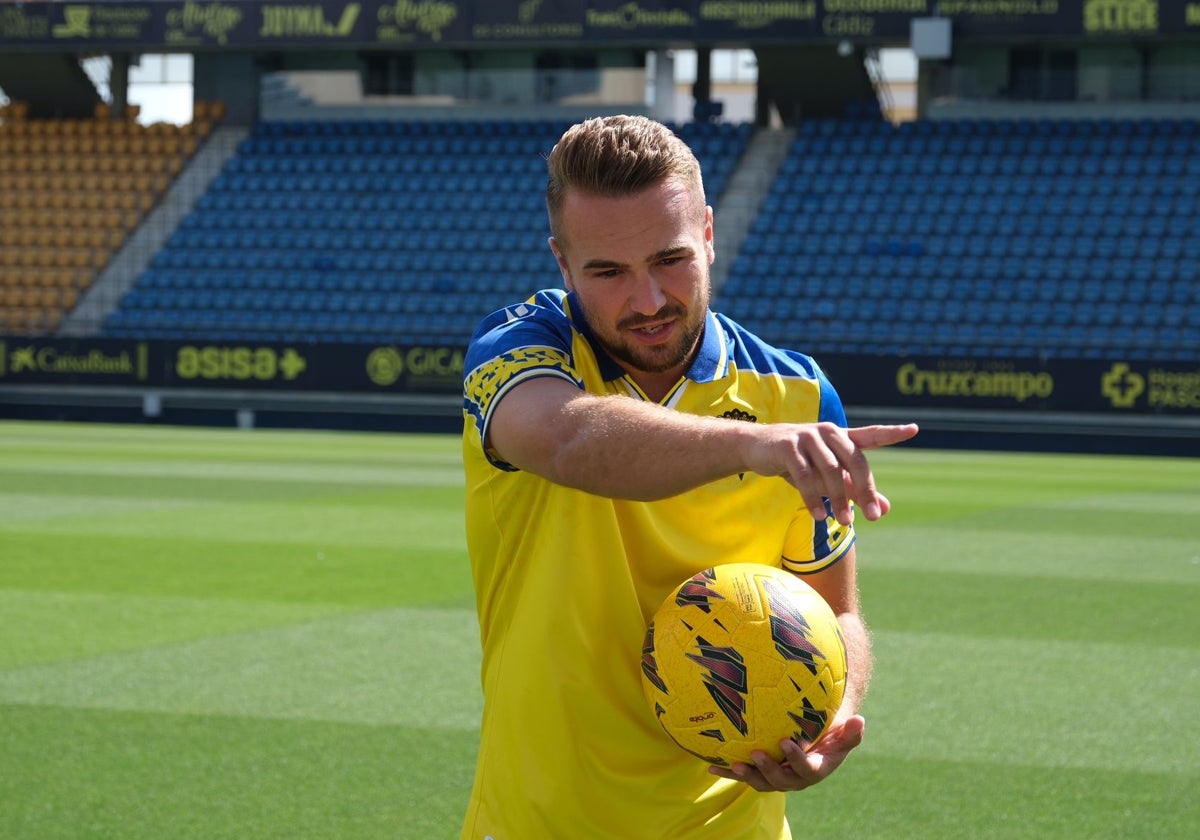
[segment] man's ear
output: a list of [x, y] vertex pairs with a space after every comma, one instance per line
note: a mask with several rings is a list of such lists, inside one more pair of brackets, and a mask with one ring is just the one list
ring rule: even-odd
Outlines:
[[574, 291], [574, 287], [571, 278], [566, 259], [556, 239], [553, 236], [548, 239], [548, 243], [558, 265], [566, 289], [570, 291]]
[[715, 254], [713, 224], [714, 215], [712, 206], [706, 206], [705, 211], [706, 216], [705, 229], [705, 242], [708, 263], [711, 267], [715, 259]]

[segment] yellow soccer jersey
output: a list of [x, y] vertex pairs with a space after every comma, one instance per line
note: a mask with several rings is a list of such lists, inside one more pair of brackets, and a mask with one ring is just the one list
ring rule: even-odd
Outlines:
[[[644, 503], [597, 497], [512, 468], [484, 449], [491, 412], [508, 390], [527, 378], [554, 375], [591, 393], [643, 396], [618, 366], [591, 342], [584, 319], [573, 317], [574, 296], [546, 290], [484, 320], [467, 351], [464, 393], [464, 450], [467, 531], [483, 648], [482, 679], [485, 705], [476, 775], [462, 835], [463, 840], [664, 840], [779, 840], [790, 837], [784, 814], [785, 794], [760, 794], [747, 786], [710, 775], [704, 762], [681, 750], [663, 733], [643, 697], [640, 665], [642, 644], [650, 618], [672, 587], [704, 568], [723, 562], [778, 562], [799, 573], [818, 571], [837, 561], [853, 544], [853, 530], [831, 518], [816, 524], [786, 481], [749, 474], [729, 477], [669, 499]], [[770, 347], [726, 317], [709, 312], [699, 355], [664, 404], [678, 411], [745, 422], [846, 422], [839, 397], [811, 358]]]

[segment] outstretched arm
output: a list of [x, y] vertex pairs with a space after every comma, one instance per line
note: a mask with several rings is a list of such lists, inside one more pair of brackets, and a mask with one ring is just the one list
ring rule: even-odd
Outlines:
[[855, 502], [869, 520], [885, 514], [891, 505], [876, 488], [864, 451], [908, 440], [918, 431], [915, 425], [862, 427], [848, 430], [832, 424], [757, 424], [694, 416], [630, 398], [588, 395], [564, 380], [547, 377], [522, 382], [500, 400], [491, 419], [487, 444], [507, 463], [558, 483], [608, 497], [647, 500], [665, 498], [742, 471], [784, 477], [797, 489], [814, 518], [825, 519], [824, 497], [829, 499], [838, 521], [850, 521], [850, 501]]

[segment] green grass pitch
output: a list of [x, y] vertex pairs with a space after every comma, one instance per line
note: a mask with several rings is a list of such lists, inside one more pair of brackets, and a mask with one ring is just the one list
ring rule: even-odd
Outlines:
[[[456, 437], [0, 422], [0, 840], [266, 840], [270, 838], [455, 838], [471, 779], [480, 707], [477, 631], [461, 519], [462, 480]], [[889, 518], [858, 528], [862, 591], [878, 657], [864, 746], [827, 782], [788, 801], [797, 838], [1191, 838], [1200, 822], [1200, 461], [1182, 459], [937, 452], [910, 447], [876, 453], [876, 476], [895, 506]]]

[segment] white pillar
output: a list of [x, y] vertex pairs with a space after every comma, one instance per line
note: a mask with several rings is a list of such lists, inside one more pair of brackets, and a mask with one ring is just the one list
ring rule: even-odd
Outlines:
[[651, 55], [652, 60], [653, 86], [652, 116], [661, 121], [672, 121], [676, 119], [675, 108], [675, 94], [674, 57], [671, 51], [663, 49], [654, 51]]

